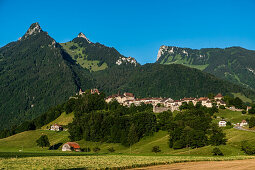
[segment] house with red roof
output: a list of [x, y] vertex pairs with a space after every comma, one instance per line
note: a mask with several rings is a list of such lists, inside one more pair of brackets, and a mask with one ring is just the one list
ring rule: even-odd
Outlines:
[[73, 151], [80, 152], [81, 150], [81, 149], [78, 143], [74, 142], [69, 142], [65, 143], [62, 147], [62, 151]]

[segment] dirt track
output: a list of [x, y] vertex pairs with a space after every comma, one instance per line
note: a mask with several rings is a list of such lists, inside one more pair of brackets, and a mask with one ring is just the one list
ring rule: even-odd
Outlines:
[[199, 170], [223, 170], [221, 169], [228, 170], [255, 170], [255, 159], [251, 159], [247, 160], [243, 160], [225, 161], [208, 161], [194, 162], [178, 163], [166, 165], [153, 166], [140, 168], [135, 168], [138, 170], [155, 170], [153, 169], [162, 170], [194, 170], [192, 169]]

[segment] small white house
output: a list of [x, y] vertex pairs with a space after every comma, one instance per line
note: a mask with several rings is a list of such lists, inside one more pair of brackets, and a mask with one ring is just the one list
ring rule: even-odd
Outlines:
[[241, 127], [248, 125], [247, 121], [246, 120], [242, 120], [242, 122], [240, 124]]
[[50, 130], [55, 131], [63, 131], [63, 127], [61, 125], [55, 124], [53, 125], [51, 125]]
[[219, 127], [226, 127], [226, 124], [227, 122], [223, 120], [222, 120], [220, 121], [219, 122]]

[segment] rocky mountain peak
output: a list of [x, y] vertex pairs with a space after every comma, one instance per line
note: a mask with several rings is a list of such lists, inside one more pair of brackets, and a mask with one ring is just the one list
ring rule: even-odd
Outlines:
[[87, 40], [88, 43], [92, 43], [91, 42], [85, 35], [86, 34], [84, 34], [81, 32], [80, 32], [77, 37], [83, 38]]
[[32, 24], [31, 25], [27, 31], [24, 36], [25, 38], [31, 35], [36, 34], [42, 32], [42, 30], [38, 22]]

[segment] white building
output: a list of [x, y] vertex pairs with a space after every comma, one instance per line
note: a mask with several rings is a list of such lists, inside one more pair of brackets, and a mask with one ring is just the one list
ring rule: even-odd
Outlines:
[[246, 120], [242, 120], [242, 122], [240, 124], [241, 127], [249, 125], [248, 124]]
[[226, 127], [226, 124], [227, 122], [223, 120], [222, 120], [220, 121], [219, 122], [219, 127]]

